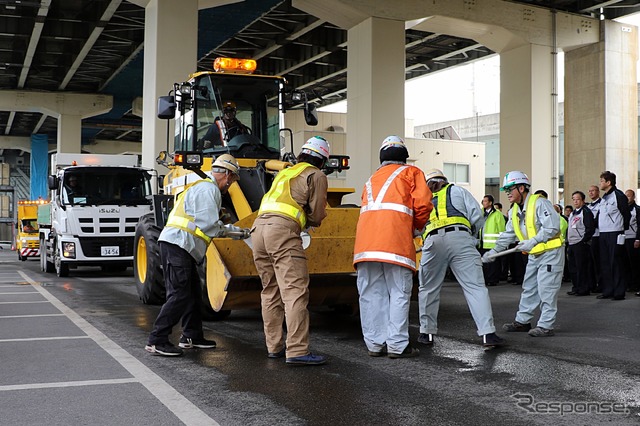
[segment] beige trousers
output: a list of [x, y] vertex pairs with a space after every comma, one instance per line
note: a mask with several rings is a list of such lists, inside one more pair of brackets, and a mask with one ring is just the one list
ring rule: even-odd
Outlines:
[[308, 355], [309, 351], [309, 314], [307, 308], [309, 297], [309, 277], [306, 256], [302, 246], [299, 226], [289, 219], [271, 217], [266, 218], [260, 217], [255, 222], [255, 229], [252, 235], [254, 261], [263, 286], [261, 301], [265, 335], [268, 352], [276, 353], [282, 350], [284, 343], [283, 321], [286, 320], [287, 331], [286, 344], [286, 358]]

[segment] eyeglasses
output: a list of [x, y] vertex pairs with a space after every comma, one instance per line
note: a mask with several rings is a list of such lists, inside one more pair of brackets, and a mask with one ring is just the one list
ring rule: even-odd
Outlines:
[[517, 186], [515, 185], [507, 188], [503, 188], [503, 192], [508, 194], [509, 193], [513, 191], [513, 190], [517, 188]]

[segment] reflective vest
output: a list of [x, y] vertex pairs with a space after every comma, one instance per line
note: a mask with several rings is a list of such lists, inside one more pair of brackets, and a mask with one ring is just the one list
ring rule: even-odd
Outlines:
[[208, 245], [212, 238], [207, 235], [196, 226], [194, 218], [185, 212], [185, 196], [189, 188], [206, 181], [213, 183], [212, 179], [206, 179], [202, 180], [199, 180], [186, 186], [184, 190], [178, 195], [175, 204], [168, 217], [166, 226], [177, 228], [185, 231], [204, 241]]
[[316, 167], [306, 162], [301, 162], [289, 168], [280, 171], [274, 180], [270, 190], [264, 195], [259, 209], [258, 216], [268, 212], [280, 214], [290, 218], [296, 221], [300, 226], [304, 230], [306, 223], [306, 215], [302, 207], [292, 198], [291, 194], [290, 181], [301, 174], [305, 170], [310, 167]]
[[481, 248], [486, 249], [494, 248], [497, 240], [501, 232], [505, 231], [506, 225], [502, 213], [494, 209], [487, 217], [484, 225], [480, 232], [480, 239], [482, 244]]
[[565, 219], [561, 214], [560, 216], [560, 231], [562, 238], [563, 242], [566, 241], [568, 228], [568, 224], [567, 219]]
[[[535, 204], [540, 195], [530, 195], [527, 203], [525, 219], [526, 230], [527, 236], [523, 235], [520, 226], [520, 220], [518, 214], [518, 207], [515, 202], [511, 210], [511, 217], [513, 224], [514, 231], [519, 240], [522, 241], [533, 238], [538, 234], [535, 225]], [[528, 253], [532, 255], [538, 255], [551, 250], [559, 248], [563, 245], [564, 241], [561, 231], [557, 235], [545, 243], [539, 243]]]
[[363, 262], [376, 262], [389, 263], [416, 270], [416, 251], [413, 234], [414, 227], [423, 227], [429, 213], [431, 196], [423, 172], [416, 167], [402, 164], [391, 164], [380, 167], [366, 182], [362, 195], [362, 205], [357, 225], [354, 249], [354, 265]]
[[[471, 229], [471, 225], [467, 218], [452, 205], [450, 197], [452, 184], [447, 184], [438, 191], [433, 194], [433, 200], [434, 210], [432, 211], [423, 234], [423, 239], [425, 239], [430, 232], [451, 225], [463, 225]], [[432, 219], [435, 215], [436, 219]]]

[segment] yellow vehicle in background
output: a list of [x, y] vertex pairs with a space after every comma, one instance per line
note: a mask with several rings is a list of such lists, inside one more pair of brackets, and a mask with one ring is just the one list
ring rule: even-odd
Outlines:
[[44, 200], [36, 200], [32, 201], [22, 200], [18, 202], [17, 210], [16, 239], [15, 248], [18, 254], [18, 260], [25, 261], [30, 257], [39, 257], [40, 253], [39, 238], [38, 213], [38, 206], [48, 203]]
[[[134, 247], [134, 274], [140, 299], [146, 304], [161, 304], [166, 299], [157, 239], [172, 205], [174, 196], [182, 191], [186, 185], [200, 178], [192, 169], [198, 169], [198, 173], [210, 171], [213, 159], [227, 152], [236, 158], [240, 166], [240, 181], [233, 184], [223, 199], [223, 208], [228, 222], [244, 228], [251, 228], [263, 196], [269, 189], [276, 174], [297, 161], [293, 151], [293, 132], [284, 126], [285, 112], [293, 105], [304, 109], [306, 124], [317, 125], [314, 105], [308, 103], [305, 93], [287, 90], [285, 78], [277, 76], [252, 75], [250, 70], [255, 68], [255, 60], [216, 59], [216, 72], [199, 72], [191, 75], [189, 81], [175, 84], [171, 96], [161, 97], [158, 103], [158, 118], [175, 120], [174, 152], [198, 153], [203, 156], [202, 164], [185, 166], [176, 162], [173, 154], [161, 152], [157, 161], [170, 169], [163, 182], [164, 195], [154, 196], [153, 212], [142, 217], [137, 226]], [[310, 275], [310, 305], [336, 306], [356, 306], [358, 302], [355, 272], [352, 265], [353, 249], [359, 209], [341, 206], [342, 197], [354, 189], [330, 188], [328, 215], [320, 227], [309, 232], [310, 242], [306, 250]], [[216, 237], [209, 247], [202, 272], [205, 304], [212, 316], [224, 319], [233, 309], [260, 308], [261, 283], [256, 271], [248, 242]], [[204, 143], [205, 135], [223, 114], [223, 103], [233, 102], [237, 109], [236, 117], [248, 129], [244, 133], [213, 143]], [[348, 156], [331, 156], [325, 171], [328, 174], [348, 168]]]

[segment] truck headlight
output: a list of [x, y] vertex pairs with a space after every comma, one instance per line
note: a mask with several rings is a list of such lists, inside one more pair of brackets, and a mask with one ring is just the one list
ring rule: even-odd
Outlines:
[[22, 244], [25, 245], [27, 244], [27, 242], [26, 238], [22, 238], [21, 241]]
[[76, 258], [76, 252], [75, 243], [73, 242], [63, 242], [62, 245], [62, 251], [63, 257], [68, 258]]

